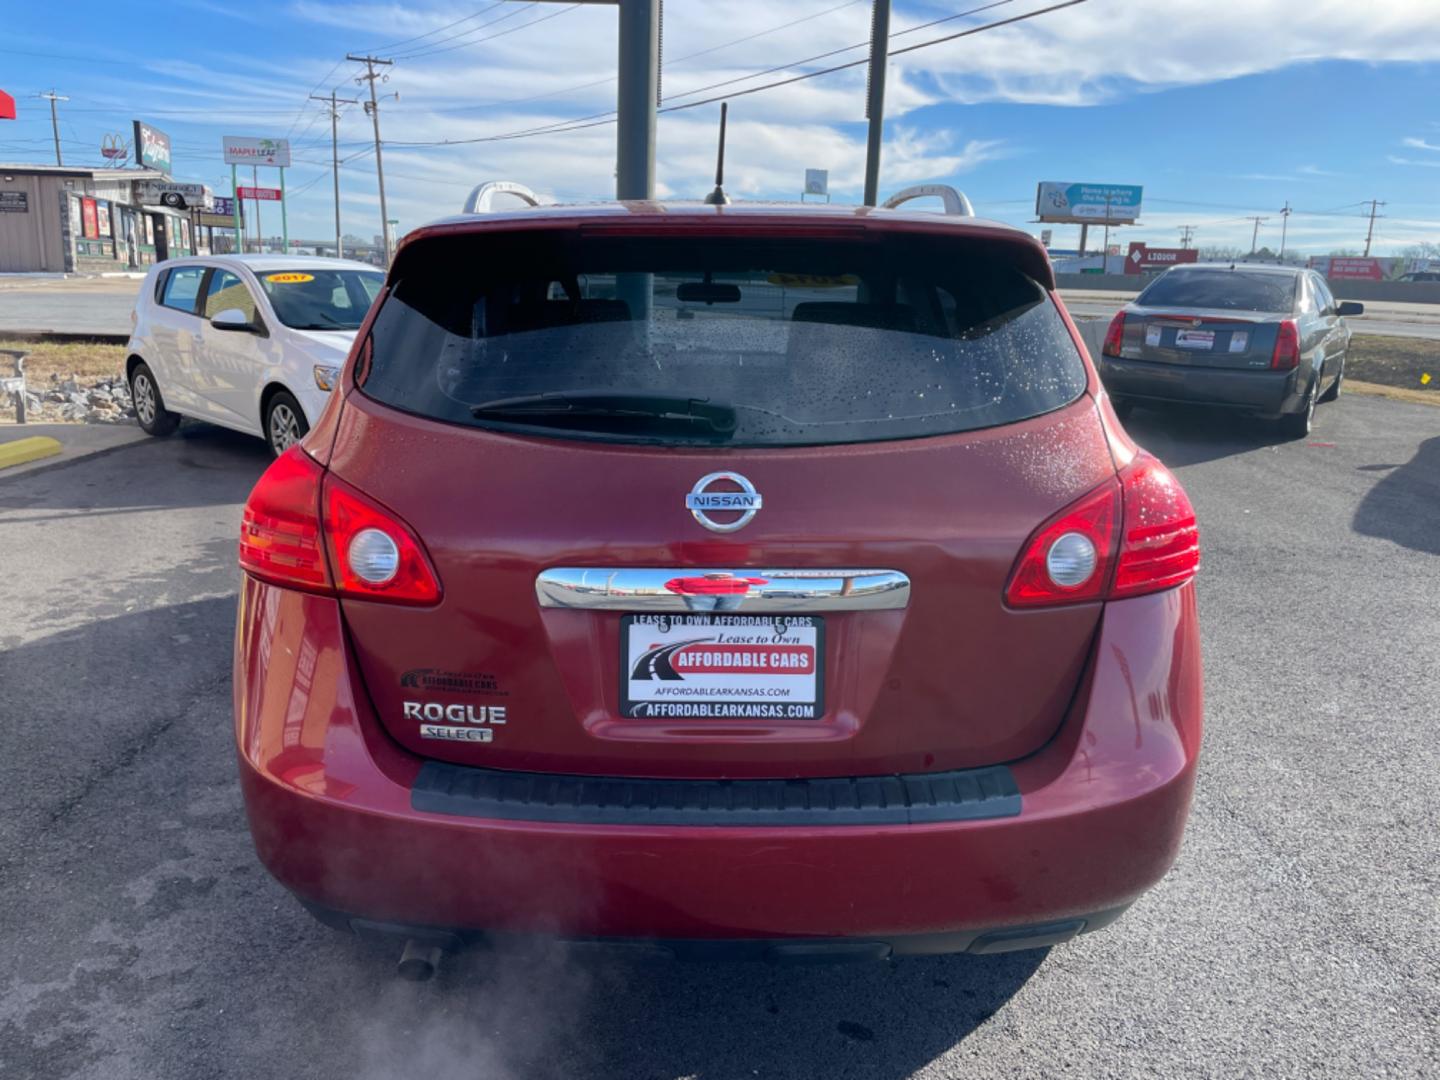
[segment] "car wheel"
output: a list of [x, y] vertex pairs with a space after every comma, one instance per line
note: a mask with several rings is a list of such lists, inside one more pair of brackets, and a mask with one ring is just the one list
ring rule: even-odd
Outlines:
[[1280, 422], [1282, 432], [1288, 439], [1299, 439], [1308, 436], [1312, 429], [1315, 409], [1318, 398], [1318, 385], [1312, 383], [1303, 408], [1299, 413], [1281, 415]]
[[144, 362], [139, 362], [130, 375], [131, 399], [138, 423], [147, 434], [158, 437], [168, 436], [174, 432], [180, 421], [179, 415], [166, 409], [160, 389], [153, 373]]
[[305, 412], [288, 390], [277, 390], [265, 406], [265, 439], [276, 458], [300, 441], [311, 428], [305, 417]]
[[1328, 403], [1336, 401], [1341, 395], [1344, 377], [1344, 363], [1342, 359], [1340, 369], [1333, 384], [1318, 400], [1322, 403]]
[[1112, 395], [1111, 400], [1112, 408], [1118, 418], [1123, 421], [1129, 419], [1134, 410], [1134, 402], [1128, 399], [1113, 397]]
[[264, 420], [265, 436], [273, 454], [277, 457], [302, 438], [309, 431], [309, 425], [297, 400], [289, 392], [281, 390], [275, 393], [267, 403]]

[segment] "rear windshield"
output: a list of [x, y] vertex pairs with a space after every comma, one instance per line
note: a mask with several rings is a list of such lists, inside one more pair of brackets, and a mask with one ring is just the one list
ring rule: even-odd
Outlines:
[[1163, 275], [1141, 293], [1136, 304], [1160, 307], [1188, 307], [1263, 312], [1291, 313], [1294, 309], [1297, 279], [1295, 275], [1218, 269], [1171, 271]]
[[409, 253], [374, 324], [370, 361], [360, 374], [364, 391], [381, 402], [433, 419], [525, 433], [665, 443], [712, 442], [750, 446], [840, 443], [917, 437], [1006, 424], [1060, 408], [1085, 392], [1087, 372], [1064, 323], [1043, 287], [995, 257], [968, 256], [965, 246], [931, 237], [874, 239], [618, 238], [530, 232], [434, 241]]

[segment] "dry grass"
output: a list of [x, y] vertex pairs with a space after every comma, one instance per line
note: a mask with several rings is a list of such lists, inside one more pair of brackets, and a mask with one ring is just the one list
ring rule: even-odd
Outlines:
[[[1352, 380], [1405, 390], [1409, 393], [1403, 400], [1434, 400], [1440, 404], [1440, 341], [1425, 339], [1356, 334], [1353, 338], [1345, 362], [1347, 384]], [[1421, 381], [1428, 374], [1428, 382]]]
[[[52, 374], [65, 378], [73, 375], [81, 381], [123, 376], [125, 350], [124, 345], [90, 341], [53, 342], [48, 340], [0, 335], [0, 350], [20, 350], [28, 353], [24, 368], [28, 384], [41, 388], [48, 385]], [[7, 356], [0, 356], [0, 376], [13, 373]]]

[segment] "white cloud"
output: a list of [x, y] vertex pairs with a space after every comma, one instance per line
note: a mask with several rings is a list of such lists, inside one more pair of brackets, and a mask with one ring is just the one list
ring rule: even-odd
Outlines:
[[1410, 148], [1431, 151], [1440, 152], [1440, 145], [1429, 143], [1424, 138], [1408, 137], [1402, 140], [1402, 145]]

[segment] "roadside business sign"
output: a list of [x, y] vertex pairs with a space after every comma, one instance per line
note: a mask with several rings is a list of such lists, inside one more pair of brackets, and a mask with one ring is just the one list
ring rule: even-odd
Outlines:
[[213, 214], [227, 217], [231, 217], [235, 214], [234, 197], [214, 196], [212, 200], [213, 204], [212, 211]]
[[804, 193], [808, 195], [828, 195], [828, 170], [807, 168], [805, 174]]
[[1143, 188], [1138, 185], [1095, 184], [1052, 182], [1040, 182], [1037, 189], [1036, 212], [1039, 221], [1049, 223], [1102, 224], [1132, 224], [1140, 215]]
[[4, 91], [0, 91], [0, 119], [16, 120], [17, 116], [15, 102], [13, 97]]
[[1312, 257], [1309, 261], [1309, 267], [1320, 271], [1325, 278], [1347, 280], [1383, 280], [1389, 277], [1394, 260], [1385, 258], [1369, 257], [1329, 256], [1325, 257]]
[[1050, 249], [1053, 239], [1053, 230], [1049, 229], [1042, 229], [1040, 235], [1040, 241], [1043, 247]]
[[243, 200], [248, 199], [262, 201], [279, 201], [281, 197], [281, 191], [277, 189], [241, 186], [237, 190], [238, 197]]
[[224, 163], [236, 165], [261, 165], [285, 168], [291, 165], [290, 142], [286, 139], [276, 139], [223, 136], [222, 141]]
[[168, 176], [172, 170], [171, 140], [167, 134], [140, 120], [134, 120], [134, 141], [136, 160], [141, 166], [158, 170]]
[[176, 209], [202, 209], [206, 207], [208, 198], [208, 191], [203, 184], [170, 182], [166, 181], [137, 181], [134, 186], [138, 198], [143, 205], [161, 205]]
[[1131, 242], [1126, 256], [1124, 274], [1135, 275], [1158, 270], [1162, 270], [1175, 265], [1198, 262], [1199, 253], [1197, 249], [1189, 248], [1151, 248], [1142, 242]]
[[96, 199], [86, 196], [81, 199], [83, 231], [82, 235], [88, 239], [99, 238]]
[[28, 191], [0, 191], [0, 213], [28, 213]]

